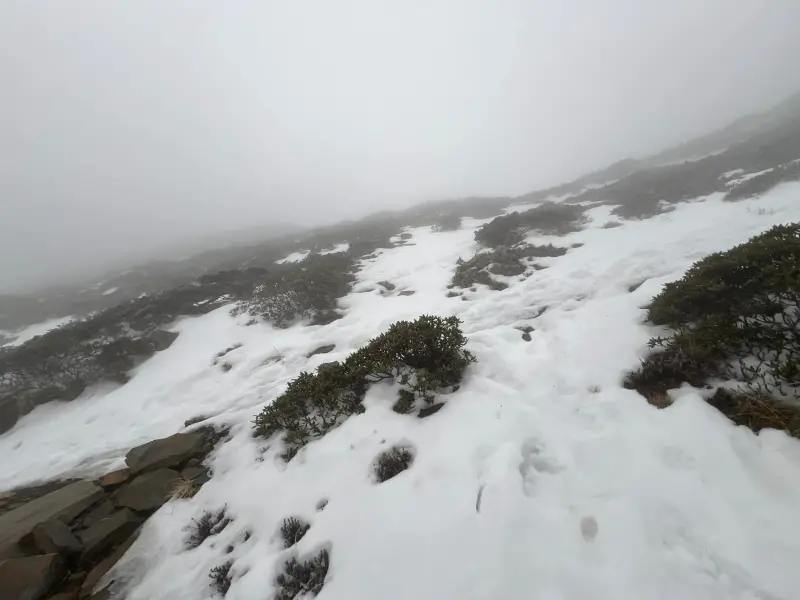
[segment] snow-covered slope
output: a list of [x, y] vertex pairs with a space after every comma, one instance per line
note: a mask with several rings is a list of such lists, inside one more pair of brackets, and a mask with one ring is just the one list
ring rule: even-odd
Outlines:
[[[228, 307], [175, 325], [182, 333], [172, 347], [140, 366], [129, 383], [115, 390], [96, 389], [70, 404], [40, 406], [0, 439], [0, 485], [9, 486], [68, 473], [96, 473], [122, 464], [123, 453], [132, 445], [179, 430], [184, 420], [202, 414], [233, 426], [232, 438], [213, 455], [213, 478], [193, 499], [169, 503], [154, 515], [115, 573], [129, 580], [128, 599], [209, 599], [208, 570], [226, 560], [233, 560], [230, 600], [269, 599], [278, 568], [291, 556], [307, 557], [322, 547], [330, 549], [331, 564], [320, 600], [499, 599], [797, 599], [800, 581], [800, 443], [776, 431], [753, 432], [735, 426], [688, 388], [678, 391], [676, 404], [661, 412], [619, 384], [624, 373], [636, 366], [653, 331], [642, 323], [645, 305], [664, 283], [676, 279], [697, 259], [741, 242], [777, 223], [800, 220], [800, 184], [785, 184], [760, 199], [724, 204], [720, 195], [677, 206], [673, 212], [606, 230], [609, 206], [589, 210], [594, 220], [583, 231], [558, 238], [535, 237], [535, 243], [582, 244], [561, 257], [545, 259], [548, 267], [500, 292], [483, 289], [455, 298], [445, 297], [456, 259], [474, 253], [473, 229], [483, 222], [465, 219], [461, 231], [438, 233], [414, 228], [411, 244], [381, 251], [363, 264], [354, 291], [340, 302], [347, 316], [329, 325], [278, 330], [230, 316]], [[251, 418], [300, 372], [346, 356], [394, 322], [423, 314], [458, 315], [478, 361], [441, 411], [427, 420], [392, 412], [393, 389], [378, 384], [368, 391], [364, 412], [308, 446], [287, 465], [277, 458], [278, 450], [251, 436]], [[214, 541], [187, 552], [184, 528], [203, 511], [225, 506], [233, 521]], [[373, 482], [370, 470], [377, 453], [399, 442], [415, 448], [413, 467], [379, 486]], [[296, 547], [285, 551], [276, 531], [290, 515], [305, 518], [312, 527]], [[212, 364], [216, 352], [242, 344], [224, 357], [233, 366], [228, 372]], [[306, 356], [325, 343], [337, 345], [330, 354]], [[523, 341], [519, 327], [532, 325], [531, 342]], [[377, 283], [386, 279], [397, 287], [389, 293]]]

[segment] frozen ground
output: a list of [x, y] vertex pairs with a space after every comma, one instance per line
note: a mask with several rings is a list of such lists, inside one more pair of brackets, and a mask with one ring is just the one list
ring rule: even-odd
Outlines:
[[[331, 565], [320, 600], [426, 599], [657, 600], [797, 599], [800, 578], [800, 443], [772, 430], [756, 435], [731, 423], [700, 400], [693, 389], [677, 390], [675, 405], [661, 412], [619, 385], [624, 373], [637, 365], [652, 331], [642, 323], [644, 306], [665, 282], [678, 278], [696, 259], [743, 241], [777, 223], [800, 220], [800, 184], [786, 184], [761, 199], [725, 204], [719, 194], [653, 218], [605, 230], [609, 207], [591, 209], [592, 223], [583, 231], [560, 238], [535, 237], [535, 243], [584, 244], [561, 257], [546, 259], [547, 268], [501, 292], [478, 290], [462, 299], [444, 297], [457, 258], [474, 253], [472, 219], [459, 232], [433, 233], [427, 228], [411, 230], [414, 244], [385, 250], [365, 263], [354, 291], [340, 302], [347, 316], [325, 327], [296, 327], [283, 331], [231, 318], [227, 308], [174, 325], [182, 333], [172, 347], [141, 366], [128, 384], [114, 390], [95, 389], [70, 404], [41, 406], [0, 439], [0, 488], [68, 472], [95, 472], [115, 466], [130, 445], [179, 430], [184, 420], [202, 413], [233, 425], [233, 436], [213, 457], [214, 478], [191, 500], [169, 503], [152, 518], [116, 573], [129, 579], [129, 599], [209, 599], [208, 569], [229, 559], [234, 561], [228, 600], [269, 599], [276, 572], [290, 555], [309, 556], [323, 546], [331, 549]], [[347, 355], [397, 320], [425, 314], [459, 315], [478, 360], [441, 412], [425, 420], [392, 412], [392, 389], [375, 385], [366, 396], [367, 410], [304, 449], [287, 467], [275, 458], [277, 450], [251, 437], [250, 422], [262, 406], [276, 397], [300, 371]], [[212, 542], [187, 552], [182, 543], [189, 520], [225, 504], [235, 520]], [[417, 452], [411, 469], [378, 486], [371, 481], [371, 466], [377, 454], [394, 443], [410, 444]], [[301, 516], [313, 525], [297, 547], [286, 551], [275, 533], [288, 516]], [[215, 354], [239, 342], [243, 345], [226, 356], [234, 367], [227, 372], [211, 364]], [[311, 349], [335, 342], [333, 353], [306, 358]], [[521, 325], [534, 326], [530, 343], [521, 340]], [[382, 279], [396, 284], [394, 292], [381, 294]], [[323, 497], [330, 501], [321, 513], [314, 508]]]

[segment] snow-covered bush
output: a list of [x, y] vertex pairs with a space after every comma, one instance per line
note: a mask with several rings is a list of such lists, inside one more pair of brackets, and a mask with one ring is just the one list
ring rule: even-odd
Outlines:
[[209, 575], [211, 587], [216, 593], [224, 597], [227, 593], [232, 583], [232, 576], [230, 572], [233, 564], [231, 560], [226, 561], [226, 562], [211, 569]]
[[330, 563], [329, 552], [323, 548], [313, 559], [302, 562], [293, 557], [286, 562], [282, 573], [277, 576], [276, 581], [278, 588], [275, 596], [275, 600], [294, 600], [302, 595], [308, 595], [315, 596], [322, 590]]
[[285, 519], [281, 527], [281, 533], [284, 543], [284, 547], [288, 549], [300, 541], [310, 528], [310, 524], [295, 517], [290, 517]]
[[369, 384], [388, 379], [395, 379], [403, 389], [428, 402], [432, 402], [436, 389], [459, 384], [462, 380], [466, 367], [476, 359], [465, 347], [467, 341], [460, 328], [460, 321], [455, 317], [423, 316], [412, 322], [402, 321], [395, 323], [384, 333], [375, 338], [341, 362], [328, 363], [314, 374], [304, 372], [290, 382], [285, 392], [255, 417], [255, 433], [266, 438], [282, 431], [286, 449], [284, 457], [290, 460], [303, 445], [321, 437], [348, 417], [364, 411], [362, 400]]
[[648, 317], [651, 322], [672, 328], [675, 332], [668, 337], [651, 339], [650, 348], [658, 349], [644, 360], [640, 368], [627, 377], [626, 385], [645, 394], [658, 394], [686, 382], [699, 387], [713, 379], [737, 380], [750, 399], [745, 402], [741, 394], [735, 394], [719, 404], [718, 408], [731, 411], [729, 416], [737, 414], [745, 403], [750, 413], [755, 405], [764, 406], [764, 398], [800, 398], [800, 223], [775, 227], [728, 251], [713, 254], [694, 264], [680, 280], [666, 285], [649, 307]]
[[392, 448], [380, 454], [375, 462], [374, 469], [376, 479], [378, 483], [384, 482], [396, 476], [400, 473], [408, 469], [413, 461], [414, 456], [412, 451], [408, 448], [404, 447], [392, 447]]
[[206, 511], [197, 519], [193, 519], [187, 528], [188, 534], [186, 541], [186, 548], [191, 549], [199, 547], [207, 539], [219, 533], [231, 522], [230, 518], [226, 517], [226, 510], [224, 507], [217, 512]]
[[457, 263], [451, 284], [453, 287], [468, 288], [476, 284], [483, 284], [495, 290], [501, 290], [508, 286], [504, 283], [494, 280], [490, 274], [509, 276], [521, 275], [526, 272], [529, 266], [522, 261], [527, 258], [552, 257], [561, 256], [567, 252], [566, 248], [557, 247], [550, 244], [543, 245], [518, 244], [514, 247], [500, 246], [491, 250], [477, 253], [471, 258], [465, 261], [460, 259]]

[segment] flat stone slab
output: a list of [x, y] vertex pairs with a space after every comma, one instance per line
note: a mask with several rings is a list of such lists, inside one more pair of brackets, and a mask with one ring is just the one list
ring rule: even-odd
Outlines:
[[52, 586], [64, 573], [63, 563], [57, 554], [49, 554], [8, 560], [0, 562], [0, 600], [38, 600], [44, 596]]
[[23, 555], [18, 545], [21, 539], [31, 534], [35, 526], [46, 521], [57, 519], [68, 524], [103, 496], [103, 489], [91, 482], [85, 481], [78, 481], [36, 499], [10, 511], [0, 515], [0, 559], [17, 557]]
[[130, 470], [131, 476], [165, 467], [173, 467], [195, 456], [204, 455], [205, 434], [197, 432], [179, 433], [166, 438], [155, 440], [134, 448], [127, 453], [125, 460]]
[[125, 541], [138, 527], [141, 521], [131, 510], [125, 508], [99, 521], [87, 529], [78, 534], [84, 549], [80, 559], [83, 564], [90, 563], [111, 548]]
[[68, 557], [77, 555], [81, 553], [83, 548], [80, 542], [71, 531], [70, 527], [61, 521], [56, 519], [37, 524], [32, 531], [33, 540], [33, 544], [40, 553], [45, 554], [60, 554]]
[[168, 500], [172, 491], [180, 480], [181, 476], [178, 472], [170, 469], [160, 469], [139, 476], [126, 486], [118, 490], [114, 495], [114, 500], [118, 506], [125, 507], [141, 512], [149, 512], [158, 509]]

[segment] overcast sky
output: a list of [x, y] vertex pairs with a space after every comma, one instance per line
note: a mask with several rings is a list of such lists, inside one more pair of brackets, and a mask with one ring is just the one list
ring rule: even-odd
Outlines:
[[478, 194], [518, 194], [565, 180], [624, 157], [649, 153], [721, 125], [743, 113], [767, 107], [800, 88], [800, 3], [796, 0], [289, 0], [72, 0], [1, 0], [0, 5], [0, 290], [42, 284], [75, 270], [133, 253], [145, 254], [164, 243], [221, 229], [284, 221], [313, 224], [436, 198]]

